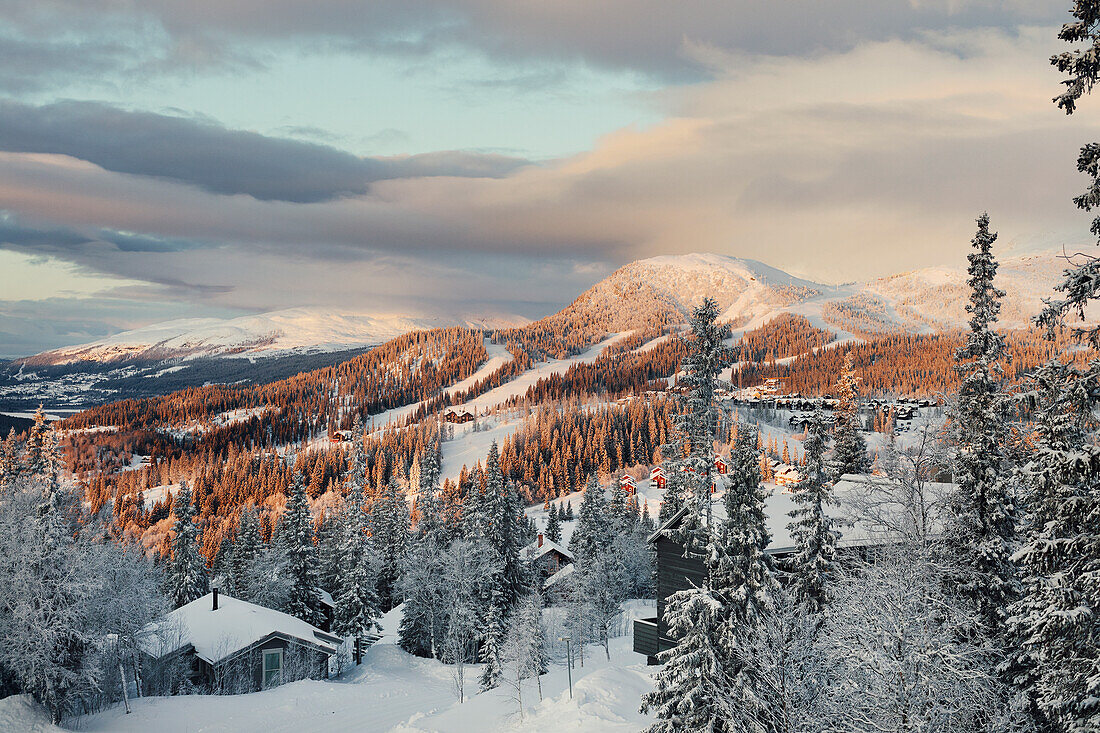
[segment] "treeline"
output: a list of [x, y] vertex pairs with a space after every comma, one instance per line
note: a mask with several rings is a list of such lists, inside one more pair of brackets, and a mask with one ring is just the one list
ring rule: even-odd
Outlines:
[[[189, 438], [196, 445], [222, 451], [230, 444], [266, 446], [297, 442], [329, 429], [349, 426], [357, 418], [367, 423], [372, 414], [434, 397], [445, 387], [472, 375], [486, 359], [483, 333], [461, 327], [409, 333], [337, 366], [300, 374], [280, 382], [254, 387], [210, 386], [186, 390], [157, 398], [123, 401], [87, 410], [63, 422], [65, 428], [80, 428], [101, 425], [117, 426], [122, 429], [205, 427]], [[211, 419], [219, 414], [236, 410], [257, 410], [254, 415], [233, 424], [211, 427]], [[276, 408], [259, 412], [262, 407]]]
[[803, 316], [789, 313], [783, 313], [754, 330], [745, 333], [732, 350], [732, 361], [773, 362], [778, 359], [806, 354], [831, 342], [834, 338], [831, 333], [815, 327]]
[[[943, 334], [925, 335], [900, 334], [876, 338], [869, 342], [848, 344], [808, 354], [785, 364], [765, 363], [743, 364], [739, 372], [742, 386], [758, 384], [769, 378], [780, 378], [786, 391], [810, 395], [829, 395], [850, 353], [861, 377], [864, 393], [872, 395], [922, 396], [958, 390], [959, 380], [954, 368], [956, 351], [964, 342], [962, 334]], [[1047, 341], [1037, 329], [1009, 331], [1005, 335], [1008, 358], [1003, 365], [1005, 378], [1014, 384], [1022, 381], [1026, 373], [1058, 354], [1070, 351], [1069, 335], [1062, 333], [1053, 341]], [[1071, 353], [1077, 363], [1085, 363], [1096, 355], [1092, 350], [1079, 347]]]
[[519, 431], [504, 442], [501, 448], [501, 465], [506, 478], [517, 483], [524, 498], [530, 503], [558, 497], [581, 489], [590, 474], [607, 475], [633, 465], [652, 463], [656, 452], [667, 440], [670, 423], [669, 404], [664, 400], [646, 401], [637, 398], [624, 406], [612, 405], [588, 409], [572, 402], [560, 408], [544, 405]]

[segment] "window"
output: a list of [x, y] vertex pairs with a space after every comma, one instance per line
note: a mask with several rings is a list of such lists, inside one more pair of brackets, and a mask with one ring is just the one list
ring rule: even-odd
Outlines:
[[275, 686], [281, 683], [282, 650], [265, 650], [263, 653], [263, 687]]

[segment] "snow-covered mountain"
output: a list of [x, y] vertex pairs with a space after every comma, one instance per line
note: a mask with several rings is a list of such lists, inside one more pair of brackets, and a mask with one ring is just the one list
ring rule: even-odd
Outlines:
[[821, 295], [831, 289], [826, 286], [800, 279], [757, 261], [713, 254], [688, 254], [655, 257], [634, 262], [619, 269], [584, 293], [554, 317], [581, 323], [598, 324], [610, 332], [624, 331], [660, 322], [673, 323], [685, 321], [691, 310], [707, 296], [714, 298], [723, 310], [722, 320], [742, 321], [754, 319]]
[[498, 316], [414, 317], [386, 314], [351, 314], [317, 308], [294, 308], [230, 319], [179, 319], [123, 332], [95, 342], [53, 350], [16, 361], [27, 366], [58, 365], [79, 362], [114, 363], [128, 361], [155, 361], [225, 356], [246, 357], [278, 357], [294, 354], [333, 352], [382, 343], [414, 330], [460, 325], [475, 328], [494, 328], [523, 325], [527, 320], [518, 316]]
[[[806, 281], [757, 261], [713, 254], [690, 254], [653, 257], [628, 264], [593, 286], [553, 318], [600, 325], [609, 332], [623, 331], [658, 322], [685, 322], [691, 309], [707, 295], [715, 299], [722, 310], [721, 319], [742, 326], [752, 326], [784, 311], [803, 314], [820, 327], [843, 331], [927, 333], [966, 328], [968, 316], [965, 310], [968, 296], [966, 260], [953, 267], [932, 267], [858, 283], [836, 286]], [[1006, 328], [1024, 328], [1041, 307], [1043, 298], [1052, 296], [1066, 264], [1058, 252], [1049, 252], [1006, 258], [1000, 265], [996, 282], [1006, 293], [1002, 306], [1001, 325]]]

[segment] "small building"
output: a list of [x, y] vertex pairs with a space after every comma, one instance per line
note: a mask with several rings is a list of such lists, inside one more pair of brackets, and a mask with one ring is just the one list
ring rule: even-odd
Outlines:
[[665, 489], [667, 481], [666, 477], [664, 476], [663, 469], [659, 466], [655, 466], [651, 471], [650, 476], [650, 480], [656, 489]]
[[788, 487], [796, 485], [802, 481], [803, 477], [795, 466], [781, 463], [776, 466], [774, 470], [776, 485], [783, 487]]
[[298, 679], [327, 677], [329, 659], [342, 643], [342, 639], [293, 616], [222, 594], [215, 590], [169, 613], [146, 629], [142, 650], [154, 664], [178, 659], [188, 669], [191, 683], [200, 689], [216, 692], [239, 693], [251, 692]]
[[463, 408], [448, 408], [444, 413], [445, 422], [459, 424], [468, 423], [475, 420], [475, 415]]
[[622, 487], [626, 494], [631, 495], [636, 494], [637, 488], [635, 479], [628, 474], [623, 474], [619, 480]]
[[[648, 542], [656, 551], [656, 590], [658, 616], [634, 620], [633, 650], [646, 656], [651, 665], [657, 663], [656, 654], [674, 646], [676, 642], [670, 638], [664, 612], [669, 597], [675, 592], [705, 585], [707, 571], [702, 556], [685, 553], [683, 546], [671, 539], [672, 531], [683, 521], [688, 509], [683, 508], [671, 517], [649, 537]], [[847, 474], [835, 483], [834, 494], [839, 501], [839, 506], [830, 506], [829, 514], [842, 521], [841, 537], [838, 546], [847, 551], [854, 551], [891, 541], [892, 534], [890, 528], [859, 520], [848, 513], [845, 507], [862, 497], [879, 495], [878, 504], [881, 509], [888, 508], [891, 483], [887, 477]], [[795, 507], [792, 497], [788, 492], [773, 491], [766, 499], [764, 509], [771, 540], [765, 552], [777, 558], [785, 558], [794, 553], [796, 548], [789, 529], [790, 513]], [[929, 496], [947, 497], [956, 489], [956, 484], [927, 482], [924, 487]], [[724, 521], [724, 506], [720, 496], [716, 496], [713, 506], [713, 518]], [[930, 526], [934, 527], [939, 523], [933, 518]], [[724, 489], [726, 479], [719, 479]]]
[[718, 474], [723, 475], [728, 474], [728, 464], [725, 458], [720, 456], [715, 459], [715, 470]]
[[521, 550], [521, 557], [545, 579], [549, 579], [567, 566], [572, 564], [576, 560], [569, 550], [556, 543], [545, 538], [543, 533], [539, 531], [536, 541], [528, 545]]

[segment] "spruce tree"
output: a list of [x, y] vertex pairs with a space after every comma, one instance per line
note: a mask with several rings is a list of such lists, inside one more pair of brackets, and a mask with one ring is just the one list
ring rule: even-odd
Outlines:
[[1093, 422], [1093, 396], [1100, 387], [1100, 373], [1081, 373], [1054, 361], [1037, 371], [1033, 378], [1037, 395], [1035, 450], [1024, 471], [1028, 493], [1025, 542], [1012, 558], [1019, 564], [1023, 596], [1012, 605], [1007, 625], [1020, 650], [1006, 666], [1046, 720], [1044, 727], [1067, 733], [1081, 733], [1100, 729], [1100, 619], [1100, 450], [1089, 430]]
[[356, 663], [361, 661], [358, 652], [361, 639], [372, 630], [378, 628], [377, 619], [380, 614], [379, 604], [376, 592], [377, 580], [372, 570], [371, 545], [372, 541], [368, 536], [366, 516], [363, 511], [364, 498], [361, 486], [355, 486], [348, 495], [344, 511], [340, 515], [340, 539], [338, 556], [340, 565], [340, 571], [334, 597], [335, 607], [333, 631], [342, 636], [353, 639], [353, 647], [356, 651]]
[[168, 564], [166, 581], [169, 595], [174, 607], [178, 608], [208, 593], [208, 580], [205, 561], [199, 551], [200, 543], [200, 530], [194, 519], [197, 512], [192, 503], [192, 493], [186, 481], [182, 481], [173, 501], [173, 513], [174, 517], [171, 559]]
[[719, 646], [713, 641], [721, 634], [721, 603], [704, 588], [692, 588], [671, 594], [665, 608], [665, 620], [671, 635], [678, 640], [676, 646], [657, 655], [664, 665], [654, 676], [654, 690], [642, 697], [641, 713], [655, 712], [657, 721], [647, 729], [648, 733], [714, 733], [725, 729], [723, 722], [729, 719], [728, 699], [730, 680], [727, 664]]
[[377, 594], [383, 611], [388, 611], [400, 603], [402, 599], [399, 582], [408, 547], [410, 527], [410, 519], [406, 498], [397, 481], [396, 476], [392, 476], [386, 488], [375, 502], [371, 515], [371, 528], [375, 551], [378, 555], [378, 583]]
[[247, 600], [250, 572], [256, 559], [262, 551], [262, 540], [260, 534], [259, 519], [254, 507], [248, 506], [241, 510], [235, 539], [230, 551], [227, 568], [228, 591], [232, 596]]
[[18, 448], [14, 428], [11, 428], [5, 440], [0, 443], [0, 493], [14, 485], [21, 471]]
[[318, 594], [319, 582], [317, 555], [314, 540], [313, 521], [308, 502], [303, 472], [296, 472], [287, 493], [287, 500], [280, 527], [280, 537], [287, 553], [288, 561], [287, 570], [290, 582], [290, 588], [286, 612], [314, 625], [320, 625], [324, 619]]
[[494, 600], [490, 605], [480, 635], [480, 642], [479, 659], [484, 665], [482, 674], [479, 680], [479, 685], [483, 691], [497, 687], [502, 673], [501, 650], [507, 630], [504, 616], [498, 603]]
[[523, 520], [523, 508], [513, 483], [505, 481], [500, 465], [499, 450], [495, 441], [491, 445], [486, 461], [485, 470], [486, 486], [484, 496], [489, 525], [487, 536], [490, 545], [496, 553], [500, 563], [500, 571], [494, 579], [494, 589], [496, 601], [504, 615], [508, 615], [527, 587], [527, 568], [519, 554], [524, 544]]
[[956, 370], [961, 378], [957, 404], [950, 417], [951, 431], [956, 450], [954, 472], [959, 489], [951, 498], [946, 535], [953, 559], [962, 567], [951, 585], [979, 612], [988, 633], [995, 636], [1001, 634], [1005, 610], [1016, 596], [1016, 581], [1011, 561], [1015, 531], [1015, 507], [1004, 472], [1007, 415], [1002, 384], [1003, 337], [994, 331], [1004, 293], [993, 285], [998, 265], [991, 250], [997, 235], [989, 230], [989, 216], [983, 213], [979, 218], [977, 233], [972, 241], [973, 251], [969, 256], [970, 328], [966, 344], [956, 351]]
[[832, 484], [827, 479], [824, 461], [827, 432], [820, 406], [814, 413], [808, 428], [804, 446], [805, 465], [802, 470], [803, 478], [792, 490], [791, 497], [796, 506], [790, 514], [792, 521], [788, 526], [797, 551], [791, 562], [792, 585], [795, 595], [812, 614], [823, 610], [827, 596], [826, 590], [829, 579], [835, 572], [836, 552], [840, 536], [837, 519], [828, 516], [827, 507], [839, 505], [833, 493]]
[[859, 378], [855, 374], [852, 354], [848, 353], [845, 366], [836, 386], [838, 401], [834, 414], [834, 447], [832, 459], [832, 472], [835, 478], [846, 474], [858, 474], [867, 473], [870, 469], [870, 462], [859, 418]]
[[560, 544], [562, 540], [562, 531], [560, 517], [555, 504], [551, 504], [551, 507], [548, 516], [545, 532], [546, 539], [552, 542]]
[[570, 539], [568, 548], [574, 555], [580, 564], [599, 556], [610, 543], [610, 526], [608, 520], [606, 498], [595, 474], [590, 474], [578, 513], [577, 524]]
[[63, 461], [59, 450], [56, 433], [48, 422], [41, 404], [35, 412], [33, 424], [28, 432], [23, 448], [22, 461], [22, 469], [28, 474], [33, 475], [56, 486]]
[[417, 501], [420, 517], [411, 540], [404, 571], [404, 591], [405, 605], [399, 629], [399, 645], [408, 652], [419, 656], [438, 657], [441, 653], [441, 646], [445, 631], [446, 612], [441, 588], [436, 580], [443, 575], [444, 554], [447, 550], [446, 532], [439, 502], [435, 495], [438, 485], [438, 462], [432, 456], [436, 446], [429, 445], [417, 462]]

